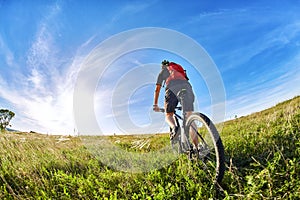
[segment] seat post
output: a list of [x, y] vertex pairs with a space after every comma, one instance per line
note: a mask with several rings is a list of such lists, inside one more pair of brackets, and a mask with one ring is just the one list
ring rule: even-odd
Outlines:
[[182, 106], [182, 111], [184, 122], [185, 124], [186, 113], [184, 107], [184, 98], [186, 94], [187, 90], [186, 92], [186, 89], [181, 89], [177, 94], [177, 95], [180, 100], [180, 102]]

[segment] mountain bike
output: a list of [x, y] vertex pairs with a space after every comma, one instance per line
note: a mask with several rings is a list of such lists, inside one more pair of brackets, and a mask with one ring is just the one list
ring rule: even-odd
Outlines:
[[[225, 164], [224, 147], [221, 140], [220, 136], [214, 124], [205, 114], [197, 112], [193, 112], [187, 119], [185, 110], [183, 109], [185, 105], [181, 103], [181, 107], [176, 107], [174, 114], [175, 122], [177, 127], [179, 128], [175, 136], [171, 140], [171, 145], [173, 150], [180, 154], [187, 154], [189, 159], [190, 160], [196, 163], [197, 166], [202, 168], [205, 173], [205, 176], [216, 184], [220, 184], [224, 175], [225, 168]], [[181, 101], [179, 102], [184, 102], [185, 91], [181, 90], [177, 95]], [[182, 111], [182, 117], [175, 111]], [[160, 111], [165, 113], [165, 110], [161, 108]], [[179, 120], [183, 121], [180, 125]]]

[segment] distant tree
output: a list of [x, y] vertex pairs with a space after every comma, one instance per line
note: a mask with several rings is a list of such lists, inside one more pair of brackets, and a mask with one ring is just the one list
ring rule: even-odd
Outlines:
[[0, 131], [2, 131], [9, 125], [10, 121], [15, 115], [15, 113], [9, 110], [5, 109], [0, 109]]

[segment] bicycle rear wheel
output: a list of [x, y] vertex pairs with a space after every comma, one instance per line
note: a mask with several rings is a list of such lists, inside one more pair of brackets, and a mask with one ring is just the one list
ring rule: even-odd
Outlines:
[[205, 115], [201, 113], [194, 113], [187, 119], [186, 128], [186, 133], [190, 132], [191, 134], [189, 138], [191, 144], [198, 143], [197, 147], [193, 144], [192, 157], [190, 154], [190, 158], [197, 159], [197, 165], [202, 168], [205, 174], [206, 178], [215, 183], [220, 183], [224, 175], [225, 167], [224, 160], [225, 162], [224, 152], [224, 148], [219, 134], [215, 126], [209, 118]]

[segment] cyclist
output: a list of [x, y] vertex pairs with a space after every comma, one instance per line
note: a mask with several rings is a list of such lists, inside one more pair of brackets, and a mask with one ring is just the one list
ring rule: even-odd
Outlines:
[[[179, 99], [177, 95], [183, 88], [186, 92], [183, 104], [184, 104], [183, 108], [186, 114], [186, 119], [190, 116], [194, 110], [193, 101], [194, 103], [194, 95], [191, 84], [188, 81], [186, 74], [175, 70], [173, 66], [178, 64], [164, 60], [161, 64], [161, 70], [157, 78], [156, 86], [154, 95], [154, 99], [153, 110], [159, 113], [160, 109], [158, 103], [159, 94], [163, 83], [166, 84], [165, 93], [165, 99], [164, 106], [166, 113], [165, 120], [171, 128], [170, 139], [176, 138], [178, 131], [179, 127], [175, 125], [174, 115], [175, 107], [178, 105]], [[193, 137], [193, 131], [190, 131], [191, 136], [195, 145], [198, 144], [197, 137]]]

